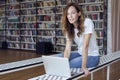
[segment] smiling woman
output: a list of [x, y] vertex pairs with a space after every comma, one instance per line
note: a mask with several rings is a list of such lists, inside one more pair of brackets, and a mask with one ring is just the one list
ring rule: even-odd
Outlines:
[[[63, 12], [62, 18], [61, 22], [62, 20], [62, 28], [63, 32], [66, 37], [66, 46], [64, 52], [64, 54], [60, 54], [56, 56], [64, 57], [68, 58], [70, 63], [70, 67], [73, 68], [82, 68], [82, 69], [85, 74], [85, 76], [88, 76], [89, 74], [89, 70], [86, 68], [94, 67], [98, 65], [99, 63], [99, 53], [97, 44], [96, 39], [93, 21], [89, 18], [85, 18], [84, 12], [83, 11], [81, 7], [79, 7], [79, 5], [75, 3], [71, 3], [67, 4]], [[77, 44], [78, 48], [77, 52], [71, 52], [71, 48], [73, 41]]]

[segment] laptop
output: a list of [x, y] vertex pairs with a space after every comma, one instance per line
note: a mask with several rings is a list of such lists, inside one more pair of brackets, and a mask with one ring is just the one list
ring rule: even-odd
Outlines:
[[45, 70], [46, 74], [51, 75], [59, 76], [63, 77], [67, 77], [67, 78], [71, 77], [71, 72], [68, 59], [66, 58], [61, 57], [49, 56], [42, 56], [42, 58]]

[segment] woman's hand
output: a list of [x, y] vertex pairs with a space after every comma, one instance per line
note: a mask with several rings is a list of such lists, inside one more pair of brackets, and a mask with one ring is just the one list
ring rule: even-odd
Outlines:
[[84, 77], [87, 77], [90, 73], [88, 69], [86, 68], [82, 68], [82, 70], [84, 73]]

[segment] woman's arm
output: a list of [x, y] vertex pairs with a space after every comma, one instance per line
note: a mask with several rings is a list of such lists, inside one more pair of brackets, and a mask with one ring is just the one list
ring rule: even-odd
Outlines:
[[71, 50], [72, 41], [70, 40], [66, 40], [66, 46], [64, 52], [64, 57], [69, 58]]
[[[86, 34], [85, 33], [84, 37], [83, 41], [84, 39], [83, 43], [82, 56], [82, 70], [84, 71], [85, 75], [85, 76], [89, 75], [89, 72], [87, 68], [87, 61], [88, 57], [87, 59], [88, 55], [88, 50], [89, 46], [90, 38], [92, 34]], [[93, 43], [93, 45], [94, 45], [94, 44]]]

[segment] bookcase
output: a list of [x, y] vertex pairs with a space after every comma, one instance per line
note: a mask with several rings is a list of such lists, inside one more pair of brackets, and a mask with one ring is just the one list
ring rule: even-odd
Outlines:
[[6, 0], [5, 5], [5, 11], [6, 23], [5, 21], [6, 25], [6, 29], [5, 33], [6, 35], [6, 39], [8, 43], [8, 48], [15, 49], [20, 49], [20, 32], [19, 25], [20, 27], [19, 22], [20, 24], [19, 19], [20, 15], [19, 17], [20, 9], [20, 8], [18, 0]]
[[21, 0], [23, 1], [19, 2], [20, 10], [20, 17], [19, 15], [20, 19], [19, 23], [20, 21], [20, 48], [26, 50], [35, 50], [36, 46], [35, 48], [36, 40], [36, 1], [34, 0]]
[[0, 47], [2, 47], [2, 42], [5, 41], [5, 21], [6, 23], [5, 15], [5, 1], [0, 1]]
[[[37, 28], [36, 32], [37, 30], [36, 36], [37, 34], [36, 38], [36, 42], [46, 41], [47, 42], [52, 42], [52, 43], [55, 47], [55, 26], [56, 28], [55, 23], [55, 1], [53, 0], [37, 0], [36, 3], [37, 7], [36, 5], [37, 15], [36, 13], [37, 19]], [[55, 49], [54, 50], [55, 52]]]
[[[103, 19], [104, 11], [104, 5], [106, 1], [102, 0], [6, 0], [6, 2], [1, 2], [0, 9], [0, 39], [1, 37], [0, 42], [1, 42], [6, 39], [8, 43], [8, 47], [12, 49], [32, 50], [36, 50], [36, 43], [42, 41], [51, 41], [54, 46], [54, 51], [57, 52], [63, 52], [65, 45], [66, 39], [65, 41], [65, 36], [63, 36], [61, 28], [61, 18], [63, 10], [67, 3], [71, 2], [75, 2], [79, 4], [80, 7], [82, 7], [85, 13], [85, 16], [90, 18], [93, 20], [95, 27], [95, 31], [99, 48], [101, 54], [103, 54], [103, 45], [105, 42], [103, 38], [104, 37], [105, 39], [106, 35], [104, 35], [105, 31], [104, 26], [104, 17]], [[74, 42], [72, 46], [72, 51], [75, 51], [77, 48], [76, 44]]]

